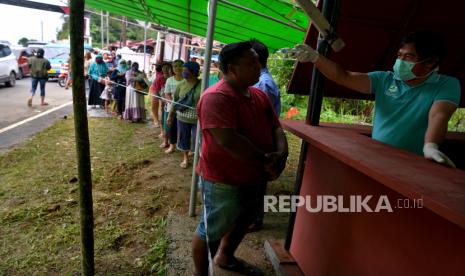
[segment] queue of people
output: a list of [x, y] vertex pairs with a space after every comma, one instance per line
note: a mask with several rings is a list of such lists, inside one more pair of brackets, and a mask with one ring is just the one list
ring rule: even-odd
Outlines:
[[159, 138], [163, 139], [159, 148], [163, 148], [166, 154], [174, 153], [176, 150], [182, 152], [182, 159], [179, 167], [186, 169], [189, 165], [189, 160], [193, 153], [197, 122], [196, 107], [200, 97], [201, 87], [199, 78], [200, 66], [197, 62], [176, 60], [172, 63], [166, 62], [158, 65], [154, 76], [148, 78], [145, 73], [140, 71], [138, 63], [120, 59], [116, 68], [109, 69], [102, 55], [97, 55], [94, 62], [86, 61], [88, 69], [89, 82], [88, 105], [92, 108], [102, 107], [109, 113], [113, 114], [119, 118], [133, 123], [146, 122], [145, 96], [149, 96], [151, 105], [151, 115], [154, 127], [160, 129]]
[[[189, 157], [193, 155], [197, 121], [196, 107], [200, 97], [201, 87], [199, 78], [200, 66], [197, 62], [190, 61], [185, 63], [181, 60], [176, 60], [172, 63], [164, 63], [158, 66], [156, 76], [150, 90], [152, 98], [152, 117], [154, 126], [160, 128], [160, 137], [164, 141], [160, 144], [160, 148], [166, 148], [165, 153], [173, 153], [176, 149], [182, 152], [183, 159], [180, 164], [180, 168], [187, 168], [189, 164]], [[161, 116], [159, 116], [159, 106], [161, 109]]]

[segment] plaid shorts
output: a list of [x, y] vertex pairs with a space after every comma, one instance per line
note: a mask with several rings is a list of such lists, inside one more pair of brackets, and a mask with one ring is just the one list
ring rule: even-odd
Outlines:
[[182, 111], [176, 111], [177, 118], [179, 118], [183, 119], [187, 121], [196, 121], [197, 119], [196, 109], [188, 108]]

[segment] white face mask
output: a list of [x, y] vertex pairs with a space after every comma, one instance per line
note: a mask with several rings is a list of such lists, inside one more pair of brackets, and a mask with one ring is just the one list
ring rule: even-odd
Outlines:
[[433, 72], [437, 72], [438, 71], [438, 67], [435, 68], [425, 75], [423, 76], [416, 76], [412, 71], [413, 67], [417, 64], [427, 61], [429, 59], [425, 59], [421, 61], [417, 62], [406, 61], [398, 58], [395, 63], [393, 67], [393, 70], [396, 77], [404, 81], [413, 80], [411, 79], [420, 78], [425, 78], [432, 74]]
[[404, 81], [412, 80], [413, 79], [417, 77], [412, 71], [413, 67], [418, 63], [403, 60], [398, 58], [395, 63], [393, 67], [393, 70], [396, 77]]

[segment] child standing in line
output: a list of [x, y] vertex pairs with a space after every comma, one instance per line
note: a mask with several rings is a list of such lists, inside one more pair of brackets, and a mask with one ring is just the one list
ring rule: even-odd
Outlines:
[[[154, 127], [158, 128], [160, 125], [159, 111], [160, 101], [159, 99], [160, 95], [159, 93], [161, 89], [164, 85], [163, 75], [162, 68], [162, 64], [157, 64], [155, 73], [152, 76], [152, 83], [150, 87], [149, 88], [149, 92], [151, 96], [151, 106], [152, 116]], [[161, 132], [159, 137], [162, 138], [163, 136], [163, 129], [161, 129]]]
[[171, 108], [171, 101], [173, 100], [173, 95], [179, 83], [181, 83], [183, 79], [182, 75], [184, 62], [179, 59], [174, 61], [172, 65], [173, 69], [173, 76], [169, 77], [166, 82], [164, 92], [163, 94], [165, 99], [169, 100], [170, 102], [167, 102], [165, 106], [164, 117], [164, 128], [166, 135], [165, 142], [169, 144], [169, 148], [164, 152], [168, 154], [175, 152], [176, 148], [177, 138], [177, 121], [176, 114], [172, 112], [171, 117], [168, 116]]
[[105, 112], [110, 113], [110, 108], [113, 96], [112, 92], [114, 87], [113, 83], [110, 79], [110, 74], [111, 76], [112, 71], [108, 71], [107, 74], [107, 76], [105, 78], [105, 87], [101, 94], [100, 98], [104, 101]]
[[[156, 90], [161, 97], [166, 98], [164, 94], [167, 79], [171, 77], [173, 74], [173, 69], [171, 63], [164, 63], [162, 67], [162, 71], [163, 75], [159, 78], [158, 79], [156, 85]], [[165, 148], [169, 146], [169, 140], [168, 142], [169, 133], [168, 133], [166, 128], [164, 127], [166, 122], [166, 112], [165, 112], [167, 104], [168, 103], [163, 100], [161, 100], [161, 121], [160, 119], [161, 127], [161, 132], [163, 140], [162, 145], [161, 143], [160, 148]]]

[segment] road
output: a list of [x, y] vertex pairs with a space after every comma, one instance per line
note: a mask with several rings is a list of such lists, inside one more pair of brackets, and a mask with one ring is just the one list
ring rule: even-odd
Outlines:
[[0, 85], [0, 129], [4, 128], [28, 118], [39, 114], [68, 102], [72, 101], [72, 97], [71, 90], [66, 90], [58, 85], [57, 81], [49, 81], [46, 85], [46, 95], [45, 100], [50, 104], [47, 106], [40, 106], [40, 88], [38, 87], [34, 98], [32, 107], [27, 107], [27, 100], [30, 95], [31, 78], [27, 77], [16, 81], [16, 86], [12, 88]]
[[47, 106], [40, 106], [40, 91], [39, 86], [34, 98], [32, 107], [27, 107], [27, 100], [30, 95], [31, 78], [26, 78], [16, 82], [16, 86], [12, 88], [0, 86], [0, 153], [9, 150], [14, 146], [20, 144], [28, 138], [41, 131], [66, 115], [72, 112], [72, 97], [71, 90], [66, 90], [58, 85], [56, 81], [47, 82], [46, 87], [46, 95], [45, 100], [50, 104]]

